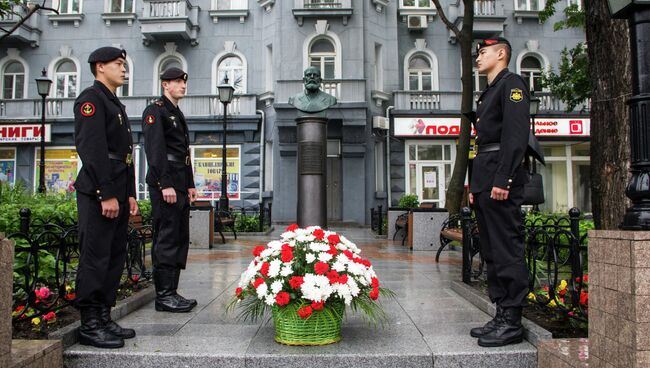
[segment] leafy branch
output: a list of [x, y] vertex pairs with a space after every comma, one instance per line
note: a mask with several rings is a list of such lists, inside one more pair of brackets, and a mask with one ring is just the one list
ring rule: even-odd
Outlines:
[[7, 29], [0, 27], [0, 32], [4, 33], [0, 37], [0, 43], [1, 43], [24, 24], [33, 14], [42, 9], [50, 11], [59, 14], [58, 10], [50, 7], [46, 6], [46, 0], [43, 0], [42, 3], [28, 2], [24, 2], [20, 0], [0, 0], [0, 18], [9, 18], [15, 16], [19, 18], [19, 21], [14, 24], [11, 28]]

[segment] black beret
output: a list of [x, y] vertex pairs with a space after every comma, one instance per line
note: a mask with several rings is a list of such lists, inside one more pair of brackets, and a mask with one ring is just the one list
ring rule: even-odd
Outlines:
[[511, 51], [512, 48], [508, 40], [502, 37], [495, 37], [497, 38], [485, 39], [477, 43], [476, 50], [478, 51], [482, 48], [499, 44], [506, 44]]
[[160, 77], [161, 80], [174, 80], [181, 79], [185, 81], [187, 81], [188, 77], [188, 74], [184, 72], [184, 71], [180, 69], [175, 67], [171, 67], [163, 72]]
[[90, 54], [88, 59], [88, 63], [109, 62], [119, 58], [123, 58], [126, 59], [126, 50], [117, 48], [108, 46], [110, 47], [102, 47], [97, 49]]

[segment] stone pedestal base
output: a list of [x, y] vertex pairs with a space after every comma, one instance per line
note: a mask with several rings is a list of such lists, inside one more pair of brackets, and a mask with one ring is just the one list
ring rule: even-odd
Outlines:
[[4, 238], [4, 234], [0, 233], [0, 367], [9, 367], [11, 360], [12, 328], [11, 314], [12, 310], [13, 266], [14, 242]]
[[327, 229], [326, 172], [327, 138], [327, 118], [316, 116], [303, 116], [296, 119], [298, 148], [297, 152], [298, 186], [297, 209], [297, 223], [301, 227], [316, 225]]
[[549, 339], [539, 341], [537, 346], [538, 354], [538, 360], [537, 367], [542, 368], [583, 368], [592, 367], [589, 363], [589, 356], [588, 339]]
[[30, 368], [34, 367], [63, 368], [63, 350], [61, 340], [13, 340], [12, 353], [12, 364], [7, 367], [14, 368]]
[[599, 231], [591, 230], [589, 235], [589, 337], [590, 367], [618, 367], [633, 368], [650, 367], [650, 232], [638, 231]]

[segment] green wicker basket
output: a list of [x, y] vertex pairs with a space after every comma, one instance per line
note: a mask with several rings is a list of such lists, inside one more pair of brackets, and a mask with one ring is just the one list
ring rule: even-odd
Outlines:
[[325, 345], [335, 343], [341, 340], [341, 324], [345, 308], [345, 304], [338, 302], [328, 302], [322, 311], [313, 311], [312, 315], [305, 319], [301, 319], [298, 313], [298, 309], [311, 304], [304, 302], [293, 302], [286, 306], [282, 307], [274, 306], [272, 312], [276, 332], [275, 339], [276, 342], [287, 345]]

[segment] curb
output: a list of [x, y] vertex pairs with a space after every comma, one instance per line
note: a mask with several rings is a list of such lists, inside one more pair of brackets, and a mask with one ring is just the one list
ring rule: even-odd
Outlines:
[[[139, 291], [117, 303], [116, 307], [111, 310], [111, 318], [116, 320], [123, 317], [136, 310], [155, 299], [155, 291], [153, 286], [146, 287], [146, 289]], [[80, 321], [76, 321], [49, 334], [47, 338], [50, 340], [60, 339], [64, 350], [78, 342], [77, 329], [80, 325]]]
[[[451, 289], [465, 299], [482, 311], [491, 316], [496, 315], [496, 309], [495, 305], [491, 303], [488, 297], [470, 286], [458, 281], [451, 281]], [[531, 321], [525, 318], [522, 318], [522, 323], [525, 329], [524, 334], [525, 339], [537, 348], [538, 344], [543, 340], [553, 339], [552, 333]]]

